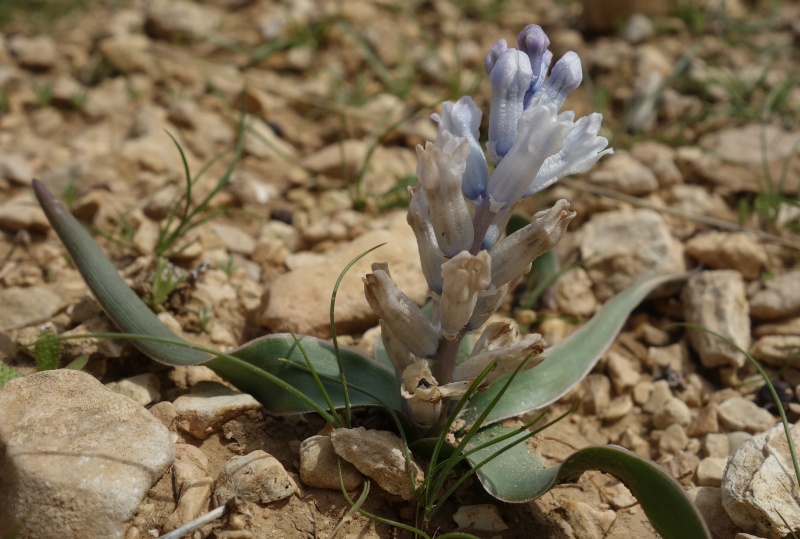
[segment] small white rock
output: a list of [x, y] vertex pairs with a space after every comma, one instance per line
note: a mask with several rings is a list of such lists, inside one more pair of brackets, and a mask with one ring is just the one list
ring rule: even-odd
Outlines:
[[361, 473], [350, 463], [338, 457], [335, 452], [330, 437], [322, 435], [317, 435], [306, 439], [299, 446], [300, 468], [300, 476], [304, 484], [312, 487], [339, 490], [340, 486], [339, 475], [339, 466], [341, 466], [342, 483], [347, 491], [354, 489], [361, 483], [363, 478]]
[[159, 378], [154, 373], [145, 373], [114, 382], [105, 385], [111, 390], [122, 395], [129, 397], [143, 406], [146, 406], [161, 399]]
[[729, 430], [743, 430], [753, 433], [759, 433], [764, 431], [774, 425], [777, 420], [771, 413], [757, 405], [753, 402], [741, 397], [733, 397], [722, 402], [719, 406], [719, 418], [723, 425]]
[[459, 507], [453, 517], [459, 528], [479, 531], [496, 532], [501, 532], [510, 528], [503, 520], [496, 505], [486, 504], [479, 505], [468, 505]]
[[295, 492], [297, 486], [278, 460], [263, 450], [257, 450], [245, 455], [232, 458], [227, 464], [217, 479], [214, 494], [214, 499], [217, 506], [227, 503], [233, 496], [241, 496], [252, 502], [266, 504], [289, 497]]
[[259, 409], [262, 405], [250, 395], [235, 391], [215, 382], [201, 382], [194, 386], [191, 394], [182, 396], [174, 401], [175, 410], [177, 414], [176, 425], [198, 439], [205, 439], [223, 424], [249, 410]]

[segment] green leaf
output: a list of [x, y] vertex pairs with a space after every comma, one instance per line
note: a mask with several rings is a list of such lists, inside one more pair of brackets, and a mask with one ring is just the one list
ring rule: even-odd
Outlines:
[[[260, 376], [255, 376], [252, 370], [227, 358], [218, 358], [204, 351], [188, 348], [191, 344], [172, 333], [126, 284], [94, 240], [68, 211], [50, 194], [42, 183], [34, 180], [33, 186], [46, 215], [74, 260], [76, 265], [101, 305], [120, 329], [129, 334], [163, 339], [181, 344], [140, 339], [133, 341], [139, 349], [157, 361], [173, 365], [190, 365], [204, 363], [241, 390], [251, 394], [270, 411], [280, 413], [301, 413], [313, 410], [308, 403]], [[231, 355], [281, 379], [322, 406], [326, 405], [318, 386], [309, 372], [300, 347], [306, 352], [312, 365], [322, 377], [335, 377], [322, 382], [337, 408], [344, 405], [335, 352], [331, 344], [311, 337], [303, 337], [297, 341], [289, 334], [276, 334], [255, 340], [234, 351]], [[340, 349], [348, 382], [366, 388], [398, 410], [401, 405], [393, 370], [353, 350]], [[373, 398], [353, 388], [352, 405], [379, 405]]]
[[61, 346], [61, 341], [51, 330], [43, 330], [36, 342], [34, 347], [35, 355], [35, 360], [38, 371], [54, 370], [58, 368], [58, 363], [60, 358]]
[[[542, 495], [558, 484], [576, 481], [585, 471], [595, 470], [610, 474], [625, 484], [636, 498], [655, 529], [665, 539], [707, 539], [710, 535], [701, 516], [686, 496], [683, 487], [658, 466], [621, 447], [615, 446], [590, 447], [576, 451], [561, 464], [549, 467], [544, 466], [539, 456], [531, 450], [526, 443], [522, 442], [483, 465], [478, 471], [477, 475], [488, 492], [497, 498], [509, 502], [527, 502]], [[467, 450], [475, 448], [513, 430], [501, 424], [495, 424], [482, 430], [468, 445]], [[467, 458], [473, 466], [490, 456], [498, 450], [526, 437], [524, 433], [503, 442], [472, 453]]]
[[79, 356], [74, 359], [63, 368], [67, 369], [76, 370], [81, 370], [85, 367], [88, 362], [88, 356], [84, 354]]
[[[518, 374], [511, 384], [502, 400], [492, 409], [485, 421], [485, 425], [541, 408], [556, 401], [568, 392], [586, 376], [613, 342], [633, 309], [655, 288], [665, 283], [688, 278], [689, 273], [675, 274], [661, 274], [642, 278], [612, 298], [584, 325], [563, 341], [544, 351], [546, 359], [536, 367]], [[464, 416], [467, 425], [476, 420], [501, 388], [504, 378], [493, 383], [486, 391], [475, 396]]]
[[1, 387], [11, 380], [21, 376], [21, 373], [16, 369], [0, 361], [0, 387]]

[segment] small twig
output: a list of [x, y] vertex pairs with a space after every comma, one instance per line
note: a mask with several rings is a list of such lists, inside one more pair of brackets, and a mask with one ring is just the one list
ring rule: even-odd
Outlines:
[[206, 524], [220, 518], [235, 507], [239, 501], [234, 497], [225, 504], [170, 532], [159, 537], [158, 539], [178, 539], [192, 533]]
[[574, 179], [565, 179], [561, 182], [593, 194], [625, 202], [635, 206], [646, 208], [685, 219], [706, 224], [721, 229], [738, 232], [748, 232], [756, 234], [765, 241], [786, 247], [800, 250], [800, 241], [781, 237], [764, 231], [743, 226], [725, 220], [703, 215], [686, 212], [680, 209], [662, 206], [648, 200], [635, 197], [592, 184], [586, 181]]

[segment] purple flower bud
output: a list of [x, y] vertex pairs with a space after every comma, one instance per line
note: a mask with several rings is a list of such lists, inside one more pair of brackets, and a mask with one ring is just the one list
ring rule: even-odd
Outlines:
[[530, 103], [533, 96], [543, 84], [545, 80], [547, 71], [553, 55], [548, 49], [550, 43], [549, 39], [540, 26], [532, 24], [524, 28], [518, 37], [518, 43], [520, 50], [524, 52], [528, 55], [533, 74], [530, 86], [526, 93], [524, 100], [524, 107], [527, 108]]
[[517, 125], [523, 112], [523, 102], [525, 94], [529, 88], [533, 76], [529, 59], [525, 53], [515, 49], [507, 49], [497, 60], [490, 74], [490, 79], [493, 88], [490, 115], [487, 149], [494, 160], [500, 160], [512, 147], [517, 139]]
[[451, 339], [455, 338], [471, 318], [478, 299], [478, 294], [486, 289], [490, 282], [490, 268], [491, 262], [488, 252], [482, 250], [476, 255], [471, 255], [468, 251], [463, 251], [442, 265], [442, 276], [444, 280], [444, 285], [439, 304], [439, 320], [444, 337]]
[[575, 52], [569, 51], [561, 58], [556, 63], [551, 72], [550, 76], [540, 89], [541, 95], [541, 103], [554, 104], [558, 111], [563, 105], [569, 93], [580, 85], [582, 78], [582, 70], [580, 58]]
[[372, 272], [363, 278], [366, 298], [372, 309], [391, 331], [412, 354], [419, 357], [425, 357], [434, 355], [438, 349], [439, 341], [439, 333], [417, 305], [406, 295], [401, 292], [391, 277], [386, 263], [372, 263]]
[[498, 287], [509, 283], [517, 277], [530, 270], [531, 263], [539, 256], [552, 248], [560, 239], [576, 212], [569, 212], [569, 203], [564, 199], [557, 201], [552, 208], [536, 213], [532, 218], [531, 223], [500, 241], [489, 250], [492, 264], [491, 271], [492, 285]]
[[431, 222], [436, 235], [437, 245], [445, 256], [451, 257], [463, 250], [468, 250], [472, 245], [474, 234], [471, 216], [461, 190], [461, 184], [470, 150], [467, 138], [457, 138], [445, 131], [442, 135], [443, 144], [441, 148], [429, 142], [423, 147], [417, 146], [418, 159], [417, 174], [428, 201]]
[[481, 111], [470, 97], [463, 97], [455, 103], [449, 102], [443, 103], [442, 115], [433, 114], [432, 118], [438, 123], [439, 133], [435, 144], [439, 147], [444, 147], [443, 133], [448, 132], [457, 137], [465, 138], [469, 141], [470, 152], [462, 182], [462, 191], [465, 197], [472, 201], [480, 201], [485, 194], [489, 173], [485, 157], [479, 141], [479, 131], [482, 115]]
[[507, 41], [504, 39], [499, 39], [492, 47], [487, 54], [484, 60], [484, 67], [487, 75], [490, 75], [498, 59], [508, 48]]

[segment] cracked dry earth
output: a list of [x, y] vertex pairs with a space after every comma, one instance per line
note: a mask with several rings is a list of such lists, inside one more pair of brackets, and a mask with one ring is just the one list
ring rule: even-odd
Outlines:
[[[686, 282], [658, 292], [635, 311], [610, 349], [583, 383], [547, 413], [554, 418], [578, 398], [578, 411], [531, 441], [550, 464], [587, 445], [617, 443], [659, 463], [684, 485], [717, 538], [780, 537], [800, 528], [800, 504], [774, 406], [741, 352], [707, 334], [674, 323], [704, 324], [747, 350], [773, 375], [793, 423], [800, 419], [800, 370], [792, 365], [800, 350], [800, 280], [797, 191], [800, 184], [798, 57], [800, 6], [792, 2], [681, 2], [429, 1], [101, 0], [80, 2], [68, 13], [16, 13], [0, 30], [0, 359], [26, 374], [0, 391], [0, 537], [157, 537], [237, 495], [243, 500], [227, 515], [194, 532], [193, 538], [329, 537], [350, 506], [338, 490], [310, 487], [299, 466], [301, 443], [325, 428], [318, 416], [271, 417], [251, 397], [235, 393], [205, 367], [169, 367], [151, 361], [126, 342], [91, 339], [64, 341], [61, 364], [86, 355], [84, 373], [62, 369], [33, 375], [32, 345], [45, 327], [59, 334], [113, 331], [35, 202], [29, 182], [38, 177], [92, 230], [128, 282], [143, 296], [152, 293], [157, 231], [184, 185], [181, 159], [167, 132], [179, 142], [193, 172], [226, 150], [194, 188], [195, 201], [208, 194], [233, 158], [242, 109], [249, 127], [231, 183], [212, 200], [224, 214], [187, 233], [173, 271], [191, 273], [163, 305], [161, 320], [188, 340], [226, 350], [260, 335], [288, 330], [328, 338], [328, 304], [335, 277], [353, 256], [381, 242], [388, 245], [354, 268], [338, 292], [336, 319], [340, 342], [369, 350], [377, 332], [359, 281], [371, 261], [387, 259], [400, 288], [422, 303], [426, 292], [411, 231], [404, 221], [405, 186], [415, 173], [415, 145], [436, 137], [430, 115], [441, 101], [473, 92], [480, 106], [490, 99], [482, 57], [497, 38], [512, 40], [524, 25], [537, 22], [549, 33], [556, 58], [569, 49], [580, 53], [586, 75], [564, 108], [605, 114], [604, 133], [617, 151], [584, 177], [568, 179], [527, 203], [530, 213], [565, 197], [579, 214], [555, 252], [566, 271], [536, 303], [526, 300], [524, 282], [501, 312], [553, 344], [564, 338], [640, 274], [703, 267]], [[492, 503], [492, 530], [466, 529], [482, 537], [644, 538], [657, 536], [628, 490], [609, 476], [591, 472], [529, 504], [495, 502], [475, 482], [460, 490], [432, 524], [439, 533], [459, 528], [453, 517], [462, 506]], [[363, 508], [386, 518], [411, 522], [411, 503], [374, 485]], [[408, 537], [405, 533], [355, 514], [336, 533], [340, 538]], [[389, 421], [378, 411], [359, 411], [358, 425], [386, 430]], [[22, 433], [37, 455], [15, 460], [8, 449]], [[723, 488], [745, 491], [747, 501], [722, 506]]]

